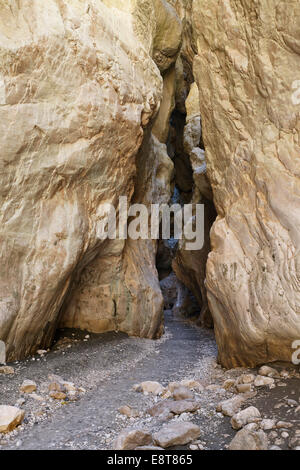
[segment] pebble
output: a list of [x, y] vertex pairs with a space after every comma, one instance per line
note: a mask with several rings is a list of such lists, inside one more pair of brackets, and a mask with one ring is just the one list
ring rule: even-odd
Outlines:
[[20, 391], [24, 393], [31, 393], [36, 391], [37, 389], [37, 385], [34, 381], [30, 380], [24, 380], [20, 388]]

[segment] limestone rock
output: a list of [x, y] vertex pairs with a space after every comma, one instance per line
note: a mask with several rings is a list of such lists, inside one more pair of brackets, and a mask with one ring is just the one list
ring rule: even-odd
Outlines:
[[14, 374], [14, 368], [10, 366], [0, 366], [0, 374], [4, 374], [8, 375], [10, 374]]
[[160, 383], [153, 381], [146, 381], [134, 386], [134, 388], [136, 391], [140, 391], [144, 393], [149, 393], [155, 395], [159, 395], [163, 393], [164, 389], [164, 388]]
[[260, 424], [261, 429], [264, 430], [270, 430], [274, 428], [275, 428], [276, 420], [272, 419], [263, 419]]
[[[164, 73], [175, 63], [181, 43], [181, 22], [174, 8], [164, 0], [125, 3], [112, 0], [92, 2], [87, 9], [86, 2], [50, 0], [46, 2], [35, 1], [9, 8], [5, 2], [0, 5], [0, 43], [1, 47], [0, 106], [2, 114], [0, 132], [1, 151], [0, 168], [1, 271], [0, 276], [0, 345], [6, 344], [8, 361], [22, 358], [50, 345], [57, 325], [81, 328], [97, 332], [120, 330], [132, 335], [154, 338], [162, 335], [163, 305], [155, 264], [156, 242], [140, 240], [133, 244], [124, 240], [101, 240], [101, 205], [108, 202], [117, 208], [119, 196], [126, 196], [129, 201], [168, 202], [170, 195], [169, 185], [173, 166], [166, 153], [166, 148], [143, 130], [150, 128], [162, 98], [162, 78], [152, 56]], [[138, 151], [145, 140], [143, 152]], [[143, 188], [143, 199], [138, 184]]]
[[132, 450], [138, 447], [144, 446], [152, 444], [152, 437], [150, 433], [143, 430], [134, 429], [130, 430], [125, 430], [119, 435], [114, 444], [114, 450]]
[[273, 368], [265, 365], [266, 366], [263, 366], [259, 369], [258, 374], [262, 376], [273, 377], [279, 377], [279, 374], [276, 369]]
[[268, 450], [268, 439], [266, 434], [262, 431], [252, 431], [245, 429], [241, 429], [243, 430], [238, 431], [236, 435], [233, 439], [229, 445], [228, 450]]
[[274, 379], [270, 377], [259, 376], [259, 375], [255, 378], [254, 384], [257, 388], [258, 387], [266, 386], [274, 384]]
[[239, 411], [242, 405], [247, 398], [242, 394], [240, 394], [224, 401], [220, 402], [217, 407], [217, 411], [222, 413], [226, 416], [232, 417], [234, 415]]
[[237, 384], [236, 387], [237, 392], [240, 393], [246, 393], [251, 391], [252, 389], [252, 388], [251, 384]]
[[63, 400], [67, 397], [66, 393], [58, 391], [50, 391], [49, 396], [54, 399], [59, 400]]
[[259, 411], [255, 406], [251, 406], [239, 412], [232, 417], [231, 422], [232, 427], [237, 430], [243, 427], [247, 424], [252, 422], [257, 419], [261, 418], [261, 416]]
[[239, 0], [223, 0], [216, 2], [192, 2], [193, 33], [196, 37], [198, 53], [194, 60], [193, 69], [200, 96], [200, 107], [208, 175], [212, 188], [218, 217], [211, 231], [211, 252], [208, 257], [206, 282], [210, 310], [213, 316], [220, 360], [224, 367], [251, 366], [279, 360], [290, 362], [293, 352], [292, 343], [300, 338], [299, 306], [300, 302], [299, 276], [300, 270], [300, 217], [299, 208], [300, 186], [299, 174], [300, 162], [299, 139], [299, 84], [296, 80], [299, 67], [299, 29], [300, 5], [298, 0], [280, 3], [275, 0], [259, 2], [243, 2], [242, 8]]
[[180, 386], [174, 389], [173, 396], [174, 400], [179, 400], [192, 399], [194, 398], [194, 394], [191, 391], [191, 390], [186, 387], [182, 386]]
[[127, 405], [125, 405], [119, 408], [119, 413], [123, 415], [129, 417], [127, 418], [138, 417], [139, 415], [139, 413], [134, 409]]
[[160, 447], [166, 448], [177, 445], [184, 445], [198, 438], [200, 434], [200, 430], [199, 426], [189, 422], [182, 422], [180, 423], [170, 423], [166, 425], [159, 431], [152, 436], [154, 440]]
[[20, 391], [24, 393], [31, 393], [36, 391], [37, 389], [37, 385], [34, 381], [30, 380], [24, 380], [20, 388]]
[[21, 424], [24, 418], [25, 413], [24, 410], [22, 410], [16, 407], [3, 405], [0, 405], [0, 433], [7, 433], [13, 430], [19, 425]]

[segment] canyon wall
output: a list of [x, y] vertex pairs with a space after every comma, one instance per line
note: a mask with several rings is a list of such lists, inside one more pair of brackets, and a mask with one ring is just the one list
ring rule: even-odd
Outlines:
[[212, 187], [218, 217], [211, 232], [212, 251], [208, 258], [206, 283], [210, 308], [213, 316], [221, 363], [227, 367], [259, 364], [267, 361], [282, 360], [291, 361], [293, 341], [300, 338], [300, 152], [299, 140], [300, 122], [300, 101], [295, 89], [300, 78], [300, 3], [296, 0], [281, 2], [274, 0], [222, 0], [215, 2], [208, 0], [194, 0], [192, 9], [193, 29], [196, 38], [198, 53], [194, 60], [194, 75], [200, 91], [200, 106], [208, 174]]
[[156, 243], [138, 243], [134, 246], [127, 242], [100, 239], [102, 203], [110, 203], [117, 207], [119, 196], [136, 197], [138, 183], [142, 187], [149, 175], [139, 171], [140, 148], [145, 138], [149, 142], [147, 153], [157, 171], [149, 183], [165, 201], [170, 195], [169, 183], [173, 166], [166, 154], [165, 147], [152, 138], [148, 131], [159, 108], [162, 95], [162, 75], [174, 62], [181, 43], [181, 23], [173, 8], [163, 0], [124, 1], [38, 0], [0, 0], [0, 134], [1, 150], [0, 221], [0, 339], [5, 342], [8, 360], [18, 359], [48, 346], [58, 325], [77, 326], [95, 331], [118, 329], [134, 335], [155, 337], [162, 332], [162, 314], [163, 304], [155, 266]]
[[[8, 360], [19, 359], [49, 346], [57, 327], [74, 327], [96, 332], [115, 330], [150, 338], [159, 337], [163, 330], [163, 301], [156, 268], [157, 242], [148, 240], [102, 240], [101, 235], [104, 202], [118, 208], [119, 196], [126, 196], [129, 203], [168, 203], [171, 194], [174, 166], [167, 152], [174, 158], [177, 184], [187, 202], [205, 203], [205, 245], [199, 252], [186, 252], [184, 242], [180, 242], [173, 263], [177, 276], [193, 293], [201, 305], [203, 324], [211, 324], [209, 310], [213, 318], [221, 363], [226, 367], [251, 365], [277, 360], [291, 361], [293, 341], [300, 339], [300, 147], [299, 143], [300, 69], [300, 6], [297, 0], [282, 2], [275, 0], [127, 0], [0, 0], [0, 264], [0, 340], [6, 344]], [[171, 140], [180, 150], [172, 155]]]

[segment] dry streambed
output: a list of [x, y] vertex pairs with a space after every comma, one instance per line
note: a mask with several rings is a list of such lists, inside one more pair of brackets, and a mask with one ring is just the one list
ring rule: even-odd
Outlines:
[[300, 425], [299, 368], [293, 367], [287, 368], [285, 364], [266, 365], [257, 370], [240, 369], [224, 370], [216, 362], [216, 349], [212, 333], [166, 314], [167, 327], [165, 336], [159, 341], [143, 340], [113, 333], [105, 335], [87, 335], [70, 331], [65, 332], [52, 351], [39, 351], [38, 355], [29, 360], [0, 368], [0, 449], [60, 448], [77, 449], [165, 449], [169, 448], [197, 450], [218, 449], [300, 449]]

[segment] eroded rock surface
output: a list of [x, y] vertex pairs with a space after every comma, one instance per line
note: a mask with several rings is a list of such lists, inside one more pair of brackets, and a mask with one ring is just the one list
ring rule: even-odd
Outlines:
[[[8, 360], [20, 358], [48, 346], [58, 325], [79, 327], [98, 332], [119, 329], [133, 335], [155, 337], [162, 333], [162, 299], [155, 266], [156, 243], [148, 241], [134, 244], [123, 241], [102, 241], [100, 236], [102, 202], [117, 206], [119, 196], [133, 197], [135, 202], [152, 201], [152, 190], [157, 196], [156, 200], [169, 198], [168, 183], [173, 169], [164, 147], [147, 133], [144, 138], [144, 130], [158, 110], [162, 94], [162, 78], [153, 58], [164, 73], [175, 62], [181, 42], [181, 23], [174, 9], [163, 0], [143, 2], [93, 1], [88, 2], [51, 0], [45, 3], [36, 0], [29, 2], [0, 2], [0, 42], [1, 46], [0, 103], [1, 178], [0, 199], [1, 240], [0, 303], [0, 339], [5, 342]], [[147, 157], [155, 168], [141, 199], [138, 184], [143, 186], [149, 175], [149, 167], [140, 169], [139, 161]], [[147, 147], [144, 155], [138, 152], [143, 141]], [[145, 41], [145, 28], [149, 30]]]
[[235, 0], [214, 2], [195, 0], [193, 4], [193, 28], [197, 38], [198, 54], [194, 61], [194, 75], [200, 91], [200, 107], [208, 172], [218, 216], [211, 233], [212, 251], [209, 256], [207, 267], [207, 286], [210, 309], [213, 315], [220, 360], [225, 367], [254, 365], [277, 360], [291, 361], [293, 341], [300, 338], [300, 250], [300, 191], [299, 104], [296, 80], [300, 72], [299, 63], [300, 44], [299, 29], [300, 6], [297, 0], [288, 1], [288, 5], [274, 1], [242, 2]]

